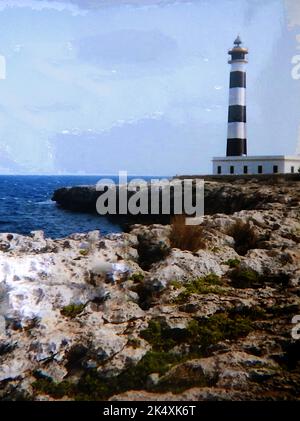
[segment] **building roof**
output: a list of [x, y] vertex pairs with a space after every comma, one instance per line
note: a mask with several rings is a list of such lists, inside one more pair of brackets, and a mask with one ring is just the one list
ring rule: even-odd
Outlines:
[[281, 161], [290, 160], [298, 162], [300, 162], [300, 155], [259, 155], [255, 156], [247, 155], [248, 156], [243, 155], [241, 156], [229, 156], [217, 157], [213, 157], [212, 161], [266, 161], [270, 161], [277, 160]]

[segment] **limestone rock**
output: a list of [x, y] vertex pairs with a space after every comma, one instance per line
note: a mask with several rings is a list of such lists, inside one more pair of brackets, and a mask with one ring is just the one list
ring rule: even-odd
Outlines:
[[[273, 184], [257, 181], [234, 184], [209, 181], [206, 188], [207, 210], [202, 226], [205, 247], [195, 252], [170, 248], [170, 225], [135, 225], [126, 233], [103, 236], [97, 231], [56, 240], [46, 238], [42, 232], [32, 232], [30, 236], [8, 233], [0, 233], [0, 399], [67, 400], [82, 398], [82, 386], [98, 399], [123, 400], [297, 400], [300, 395], [299, 341], [292, 338], [292, 318], [300, 312], [300, 245], [299, 182], [278, 180]], [[235, 239], [227, 232], [238, 221], [256, 231], [257, 243], [240, 256], [237, 252]], [[70, 194], [77, 204], [93, 206], [94, 192], [87, 187], [76, 202], [76, 191], [61, 192], [61, 199], [67, 201]], [[138, 385], [139, 390], [130, 390], [133, 384]], [[200, 328], [210, 326], [210, 331]]]

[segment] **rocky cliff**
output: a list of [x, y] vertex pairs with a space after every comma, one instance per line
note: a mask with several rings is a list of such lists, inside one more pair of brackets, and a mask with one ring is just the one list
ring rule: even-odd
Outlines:
[[0, 399], [5, 400], [18, 399], [41, 400], [81, 399], [140, 400], [265, 400], [300, 399], [300, 340], [292, 337], [293, 318], [300, 313], [300, 182], [286, 181], [271, 184], [254, 182], [231, 185], [211, 182], [217, 208], [224, 204], [224, 212], [206, 215], [202, 227], [186, 229], [180, 225], [133, 225], [128, 233], [103, 236], [97, 231], [57, 240], [45, 238], [42, 232], [34, 232], [28, 237], [15, 234], [0, 234]]
[[[296, 200], [293, 190], [299, 190], [300, 174], [276, 174], [267, 176], [263, 175], [255, 177], [251, 176], [222, 176], [205, 176], [200, 178], [205, 181], [204, 198], [204, 205], [206, 214], [224, 213], [229, 214], [237, 211], [251, 209], [264, 209], [272, 203], [291, 203]], [[96, 186], [76, 186], [74, 187], [66, 187], [58, 189], [54, 192], [52, 199], [54, 201], [63, 208], [74, 211], [89, 212], [96, 212], [96, 203], [98, 198], [102, 193], [96, 190]], [[154, 223], [161, 223], [166, 224], [170, 223], [170, 216], [161, 214], [161, 196], [160, 199], [160, 214], [136, 215], [122, 215], [118, 214], [118, 185], [117, 188], [117, 215], [110, 215], [110, 218], [117, 219], [117, 222], [126, 225], [138, 222], [147, 224]], [[170, 197], [170, 215], [174, 213], [173, 209], [174, 203], [174, 192], [171, 188]], [[134, 193], [128, 190], [128, 201]], [[149, 185], [149, 204], [151, 204], [150, 183]], [[181, 177], [176, 180], [183, 182], [181, 179], [188, 179], [188, 177]], [[196, 193], [195, 187], [193, 189], [193, 199]]]

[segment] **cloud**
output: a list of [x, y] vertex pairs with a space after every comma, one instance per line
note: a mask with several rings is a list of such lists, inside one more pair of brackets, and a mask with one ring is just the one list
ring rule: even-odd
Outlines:
[[54, 113], [60, 112], [64, 112], [79, 111], [80, 109], [79, 105], [66, 103], [62, 102], [53, 102], [55, 103], [51, 103], [43, 105], [30, 105], [26, 106], [27, 110], [33, 113], [56, 112]]
[[[243, 0], [231, 9], [232, 0], [218, 0], [216, 5], [206, 0], [193, 0], [191, 6], [184, 0], [0, 0], [0, 9], [8, 8], [0, 16], [2, 31], [2, 54], [6, 55], [8, 71], [6, 81], [0, 81], [0, 145], [8, 145], [7, 153], [29, 172], [56, 171], [76, 172], [81, 169], [87, 172], [112, 172], [124, 168], [132, 172], [162, 172], [210, 171], [210, 158], [225, 148], [229, 67], [226, 62], [226, 52], [242, 24], [244, 37], [251, 54], [249, 64], [249, 144], [259, 152], [266, 144], [271, 151], [282, 143], [273, 141], [283, 136], [287, 140], [279, 153], [296, 140], [291, 128], [299, 124], [298, 107], [292, 108], [283, 101], [273, 101], [281, 85], [286, 99], [293, 100], [295, 87], [291, 90], [283, 75], [289, 76], [289, 68], [282, 67], [291, 60], [278, 60], [277, 45], [279, 37], [287, 36], [281, 24], [283, 15], [283, 0]], [[270, 92], [270, 73], [276, 82]], [[287, 118], [274, 118], [273, 113], [282, 113]], [[249, 11], [253, 14], [250, 20], [244, 20]], [[2, 167], [9, 166], [9, 161], [3, 162]], [[265, 113], [270, 120], [265, 125]], [[280, 48], [281, 54], [289, 49]], [[159, 110], [157, 118], [152, 117]]]
[[0, 11], [6, 8], [12, 8], [16, 7], [23, 8], [30, 8], [35, 10], [52, 9], [59, 11], [68, 11], [75, 15], [82, 14], [82, 11], [95, 10], [101, 9], [105, 7], [126, 6], [144, 7], [147, 6], [163, 6], [171, 4], [191, 3], [195, 0], [0, 0]]
[[58, 11], [68, 11], [75, 15], [82, 14], [82, 10], [80, 10], [79, 6], [74, 3], [69, 1], [53, 0], [0, 0], [0, 11], [9, 8], [30, 8], [39, 11], [45, 9], [54, 9]]
[[86, 10], [91, 9], [98, 9], [102, 8], [106, 6], [134, 6], [138, 7], [149, 6], [163, 6], [171, 4], [191, 3], [195, 0], [67, 0], [58, 0], [59, 2], [66, 3], [70, 3], [75, 5], [79, 7]]
[[10, 155], [9, 153], [2, 148], [1, 150], [0, 148], [0, 172], [3, 173], [7, 173], [20, 172], [24, 171], [24, 167], [16, 162]]
[[[209, 172], [211, 151], [206, 146], [207, 138], [201, 135], [200, 127], [192, 125], [176, 125], [164, 118], [145, 118], [129, 124], [124, 122], [108, 131], [99, 132], [77, 131], [73, 129], [56, 135], [52, 140], [52, 146], [55, 170], [59, 172], [70, 173], [84, 173], [97, 174], [116, 173], [120, 170], [126, 170], [130, 173], [146, 175], [166, 175], [181, 172], [187, 173], [195, 171], [199, 168]], [[212, 134], [217, 130], [215, 125], [209, 129], [211, 139], [216, 138]], [[194, 139], [196, 140], [184, 143], [182, 139]]]
[[299, 0], [284, 0], [288, 21], [289, 28], [293, 28], [295, 26], [300, 26], [300, 4]]
[[122, 30], [101, 34], [94, 36], [85, 38], [73, 43], [78, 51], [78, 58], [84, 61], [88, 61], [94, 64], [107, 64], [111, 65], [129, 63], [146, 63], [161, 60], [166, 60], [177, 52], [177, 45], [175, 40], [155, 30], [149, 31], [132, 30]]

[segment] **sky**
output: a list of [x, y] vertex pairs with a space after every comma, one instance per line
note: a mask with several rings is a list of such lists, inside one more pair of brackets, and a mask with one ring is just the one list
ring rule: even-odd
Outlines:
[[292, 72], [300, 52], [300, 13], [299, 0], [125, 0], [0, 0], [0, 173], [26, 174], [115, 174], [121, 170], [140, 175], [163, 175], [211, 173], [211, 157], [225, 155], [226, 143], [229, 72], [227, 52], [238, 32], [249, 50], [249, 63], [247, 67], [248, 154], [293, 154], [300, 145], [300, 80]]

